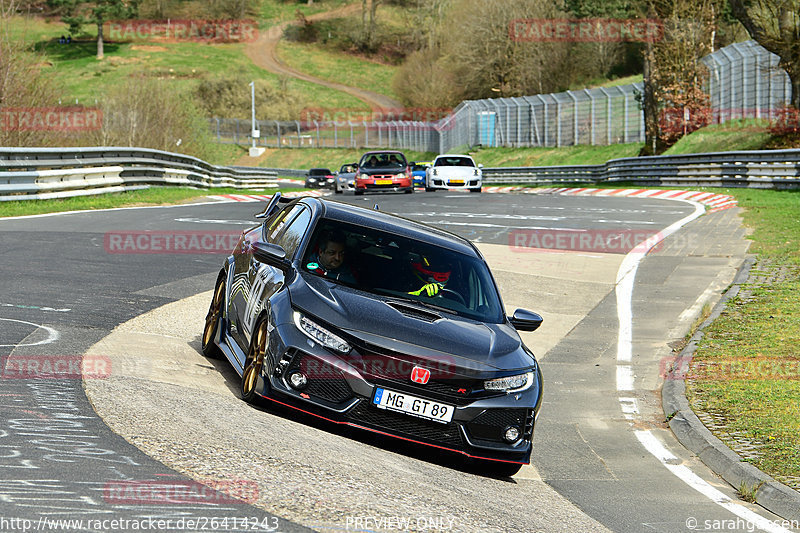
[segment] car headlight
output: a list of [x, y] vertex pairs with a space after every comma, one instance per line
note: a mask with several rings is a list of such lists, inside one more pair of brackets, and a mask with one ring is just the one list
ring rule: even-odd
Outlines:
[[523, 374], [484, 381], [484, 390], [501, 391], [510, 393], [515, 392], [520, 392], [528, 389], [533, 384], [534, 378], [534, 374], [532, 371]]
[[406, 175], [403, 173], [399, 173], [394, 176], [397, 179], [402, 179], [406, 178]]
[[350, 345], [344, 340], [298, 312], [294, 312], [294, 321], [296, 326], [305, 334], [312, 339], [327, 347], [342, 353], [348, 353], [351, 349]]

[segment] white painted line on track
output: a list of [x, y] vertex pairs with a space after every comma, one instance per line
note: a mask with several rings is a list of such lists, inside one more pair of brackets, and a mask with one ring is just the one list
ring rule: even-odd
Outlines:
[[792, 533], [791, 531], [743, 506], [728, 497], [701, 478], [684, 465], [676, 464], [680, 460], [670, 452], [664, 446], [650, 431], [638, 430], [635, 434], [640, 443], [668, 469], [675, 475], [691, 487], [715, 503], [721, 506], [758, 529], [772, 533]]
[[34, 346], [48, 344], [57, 341], [60, 337], [60, 333], [56, 330], [47, 326], [42, 325], [26, 321], [6, 318], [0, 318], [0, 321], [6, 321], [24, 324], [32, 326], [37, 329], [42, 329], [48, 333], [48, 337], [45, 339], [37, 342], [31, 343], [7, 344], [0, 344], [0, 347], [11, 347]]
[[195, 207], [209, 205], [215, 205], [221, 203], [220, 201], [211, 201], [209, 202], [204, 202], [169, 205], [140, 206], [130, 207], [124, 207], [100, 209], [93, 209], [69, 211], [30, 215], [26, 215], [10, 217], [0, 217], [0, 222], [11, 220], [16, 220], [42, 218], [65, 215], [91, 213], [97, 213], [126, 210], [149, 209], [182, 208], [180, 207]]
[[[616, 288], [616, 298], [619, 326], [617, 350], [617, 392], [629, 392], [635, 390], [634, 374], [630, 362], [632, 358], [632, 299], [635, 275], [641, 261], [654, 246], [692, 221], [705, 213], [705, 207], [696, 201], [708, 198], [709, 194], [683, 194], [668, 199], [687, 202], [695, 206], [694, 212], [650, 237], [627, 255], [618, 269]], [[669, 470], [688, 485], [712, 501], [761, 530], [773, 533], [791, 533], [791, 531], [763, 517], [729, 498], [693, 472], [685, 465], [677, 464], [678, 458], [663, 445], [650, 430], [636, 430], [635, 434], [640, 443]], [[618, 399], [622, 412], [627, 419], [632, 420], [635, 413], [631, 410], [631, 397], [621, 395]], [[692, 199], [680, 198], [692, 196]]]

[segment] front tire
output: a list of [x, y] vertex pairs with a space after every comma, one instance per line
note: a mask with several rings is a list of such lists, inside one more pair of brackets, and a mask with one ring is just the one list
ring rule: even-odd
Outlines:
[[222, 354], [215, 341], [221, 321], [222, 308], [225, 292], [225, 285], [224, 278], [220, 278], [215, 288], [211, 303], [205, 320], [205, 324], [202, 339], [202, 352], [205, 357], [215, 359], [221, 358]]
[[260, 319], [255, 329], [250, 345], [244, 367], [241, 380], [241, 398], [246, 402], [252, 404], [257, 404], [259, 399], [257, 392], [258, 385], [264, 362], [268, 341], [268, 318], [265, 316]]
[[481, 187], [476, 187], [478, 188], [474, 188], [470, 189], [470, 192], [475, 193], [481, 193], [482, 189]]

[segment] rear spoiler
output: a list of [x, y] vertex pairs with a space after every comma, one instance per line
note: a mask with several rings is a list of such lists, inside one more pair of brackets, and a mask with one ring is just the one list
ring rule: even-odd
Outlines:
[[280, 202], [284, 204], [292, 201], [292, 198], [284, 198], [281, 193], [278, 191], [273, 194], [273, 195], [269, 202], [263, 211], [254, 215], [258, 219], [266, 219], [274, 212]]

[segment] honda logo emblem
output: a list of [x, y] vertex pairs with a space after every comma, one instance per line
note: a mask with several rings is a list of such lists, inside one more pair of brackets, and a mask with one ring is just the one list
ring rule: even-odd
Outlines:
[[415, 383], [422, 384], [427, 384], [429, 380], [430, 376], [430, 370], [420, 367], [416, 366], [412, 369], [411, 376], [411, 381]]

